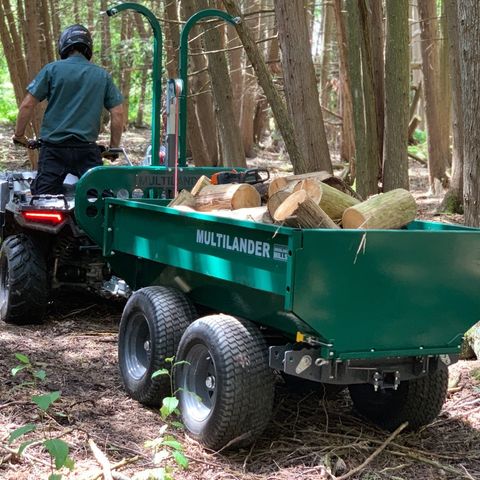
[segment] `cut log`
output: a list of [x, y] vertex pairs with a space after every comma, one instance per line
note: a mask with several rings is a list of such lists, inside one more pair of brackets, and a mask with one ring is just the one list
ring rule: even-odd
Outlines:
[[312, 172], [304, 174], [286, 176], [282, 177], [278, 177], [272, 181], [269, 185], [268, 194], [269, 197], [273, 196], [276, 192], [283, 190], [292, 191], [296, 184], [301, 181], [306, 179], [317, 178], [321, 181], [326, 178], [331, 177], [331, 173], [324, 171], [320, 171], [318, 172]]
[[[361, 196], [346, 183], [345, 179], [341, 177], [333, 176], [333, 175], [328, 178], [322, 180], [322, 182], [342, 192], [355, 198], [360, 202], [364, 200]], [[346, 172], [342, 172], [340, 175], [344, 174], [348, 177], [349, 171], [349, 167], [346, 167]]]
[[274, 194], [268, 199], [267, 204], [268, 211], [271, 217], [274, 218], [275, 213], [280, 204], [291, 194], [286, 191], [279, 191]]
[[400, 228], [405, 225], [414, 220], [417, 212], [417, 205], [411, 193], [403, 189], [396, 189], [386, 193], [372, 196], [364, 202], [360, 203], [345, 210], [342, 220], [343, 228], [356, 229], [354, 228], [371, 229], [391, 229]]
[[272, 220], [265, 222], [265, 214], [268, 214], [266, 206], [258, 206], [260, 207], [247, 208], [243, 208], [235, 210], [215, 210], [204, 212], [206, 214], [225, 218], [229, 218], [241, 220], [247, 220], [259, 223], [273, 223]]
[[269, 184], [265, 182], [261, 182], [259, 183], [253, 184], [254, 188], [259, 192], [261, 199], [262, 203], [266, 203], [268, 198], [268, 194]]
[[274, 220], [278, 222], [282, 222], [288, 219], [296, 223], [299, 228], [339, 228], [327, 214], [318, 206], [316, 202], [311, 199], [305, 190], [300, 190], [291, 194], [276, 210], [274, 216]]
[[252, 185], [246, 184], [222, 184], [220, 185], [210, 185], [204, 186], [195, 198], [195, 208], [199, 211], [207, 211], [223, 209], [236, 210], [242, 208], [259, 207], [261, 203], [260, 195]]
[[297, 191], [301, 189], [305, 190], [309, 195], [322, 209], [329, 217], [335, 221], [341, 220], [344, 211], [348, 208], [359, 203], [360, 201], [347, 194], [322, 182], [315, 178], [310, 179], [306, 179], [300, 182], [294, 187], [294, 191]]
[[183, 190], [167, 205], [170, 207], [178, 206], [182, 205], [194, 208], [195, 206], [195, 199], [193, 195], [188, 191], [187, 190]]
[[210, 180], [207, 176], [203, 175], [197, 180], [197, 181], [193, 188], [192, 187], [191, 194], [194, 196], [198, 195], [199, 192], [206, 186], [211, 185], [211, 181]]

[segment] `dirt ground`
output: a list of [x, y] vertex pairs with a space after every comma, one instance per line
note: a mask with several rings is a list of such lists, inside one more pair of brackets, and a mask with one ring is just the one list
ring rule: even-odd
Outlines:
[[[121, 302], [108, 302], [86, 295], [75, 294], [58, 298], [50, 304], [48, 320], [42, 327], [18, 327], [0, 323], [0, 480], [38, 480], [47, 478], [50, 472], [49, 455], [37, 444], [30, 445], [20, 459], [7, 444], [7, 438], [13, 430], [28, 423], [41, 423], [46, 436], [60, 437], [68, 443], [76, 468], [71, 474], [64, 470], [65, 478], [89, 480], [100, 478], [101, 469], [88, 445], [89, 438], [105, 453], [112, 465], [123, 460], [129, 463], [118, 470], [124, 475], [116, 478], [148, 478], [148, 472], [157, 467], [152, 450], [145, 446], [145, 441], [157, 438], [163, 423], [157, 411], [142, 406], [127, 397], [122, 387], [117, 366], [117, 329], [122, 310]], [[204, 449], [181, 432], [169, 427], [173, 434], [183, 442], [190, 464], [187, 470], [180, 469], [169, 459], [162, 461], [172, 467], [174, 479], [221, 479], [270, 480], [351, 478], [364, 480], [457, 479], [480, 479], [480, 361], [462, 361], [450, 367], [451, 390], [441, 414], [432, 424], [415, 433], [402, 433], [384, 446], [390, 434], [374, 427], [354, 415], [350, 399], [345, 392], [330, 401], [313, 394], [290, 394], [279, 380], [277, 388], [274, 414], [268, 428], [252, 448], [247, 450], [215, 452]], [[426, 167], [412, 163], [412, 188], [419, 204], [421, 217], [447, 221], [462, 221], [461, 217], [436, 217], [433, 210], [440, 199], [426, 194]], [[20, 386], [22, 373], [13, 379], [10, 370], [18, 363], [14, 353], [23, 353], [47, 373], [46, 381], [37, 387]], [[5, 168], [20, 168], [24, 154], [7, 146], [9, 131], [0, 130], [0, 160]], [[44, 393], [61, 390], [61, 397], [42, 421], [30, 399], [33, 393]], [[135, 132], [128, 135], [126, 143], [134, 159], [140, 159], [146, 147], [145, 133]], [[37, 434], [28, 434], [25, 439], [39, 438]]]

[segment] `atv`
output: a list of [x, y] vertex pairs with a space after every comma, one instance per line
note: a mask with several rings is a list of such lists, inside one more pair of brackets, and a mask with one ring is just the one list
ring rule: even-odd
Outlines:
[[[64, 182], [62, 195], [32, 195], [30, 191], [31, 183], [37, 172], [31, 172], [5, 172], [0, 175], [0, 229], [1, 242], [0, 255], [0, 319], [7, 323], [19, 325], [43, 323], [48, 305], [57, 291], [68, 289], [86, 290], [107, 297], [128, 297], [131, 291], [124, 281], [112, 275], [109, 265], [102, 256], [101, 248], [90, 240], [77, 224], [74, 216], [76, 176], [68, 174]], [[123, 153], [124, 149], [117, 149]]]

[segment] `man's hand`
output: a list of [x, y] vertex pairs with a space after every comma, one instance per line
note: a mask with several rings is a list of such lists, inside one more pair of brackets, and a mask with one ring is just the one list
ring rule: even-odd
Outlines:
[[19, 145], [27, 148], [29, 140], [28, 139], [25, 135], [18, 135], [14, 134], [12, 137], [12, 140], [15, 145]]

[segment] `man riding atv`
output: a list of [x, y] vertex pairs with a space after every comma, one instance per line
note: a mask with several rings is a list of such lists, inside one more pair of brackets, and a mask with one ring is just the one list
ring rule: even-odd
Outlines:
[[46, 99], [48, 103], [40, 131], [41, 145], [37, 175], [31, 187], [32, 194], [61, 194], [64, 178], [69, 173], [80, 177], [89, 169], [102, 164], [100, 150], [96, 143], [100, 128], [102, 111], [104, 107], [110, 112], [111, 120], [110, 147], [119, 147], [123, 126], [123, 115], [122, 96], [109, 75], [104, 69], [90, 62], [93, 44], [90, 33], [84, 26], [76, 24], [65, 29], [58, 40], [58, 53], [62, 60], [47, 64], [27, 87], [28, 92], [20, 107], [13, 139], [15, 143], [27, 146], [28, 141], [25, 135], [25, 130], [32, 116], [36, 105]]
[[21, 105], [13, 138], [14, 143], [33, 149], [32, 142], [25, 137], [25, 130], [38, 103], [46, 99], [48, 103], [40, 133], [40, 151], [38, 172], [8, 172], [0, 174], [0, 233], [2, 241], [0, 251], [0, 320], [15, 324], [42, 323], [52, 291], [66, 287], [92, 291], [107, 295], [129, 295], [126, 284], [112, 275], [99, 247], [78, 227], [74, 216], [75, 186], [69, 173], [79, 177], [91, 168], [102, 165], [101, 149], [96, 143], [100, 127], [102, 108], [109, 110], [111, 119], [110, 147], [119, 147], [123, 126], [122, 96], [105, 70], [91, 63], [92, 41], [89, 31], [81, 25], [72, 25], [61, 34], [57, 49], [62, 60], [47, 64], [27, 87], [28, 92]]

